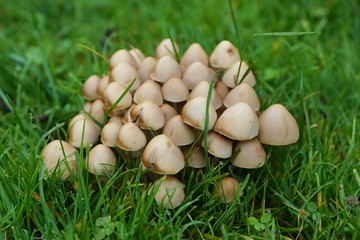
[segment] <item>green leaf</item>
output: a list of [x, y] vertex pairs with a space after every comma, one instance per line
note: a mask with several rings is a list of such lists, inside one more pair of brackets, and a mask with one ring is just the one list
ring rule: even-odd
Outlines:
[[264, 213], [261, 217], [260, 222], [266, 224], [264, 223], [269, 223], [271, 220], [272, 215], [269, 213]]
[[313, 202], [309, 202], [306, 206], [306, 210], [310, 213], [312, 214], [316, 212], [317, 210], [317, 205]]
[[254, 227], [257, 231], [263, 231], [265, 229], [265, 225], [261, 223], [257, 223], [259, 224], [255, 224]]
[[259, 221], [254, 217], [249, 217], [247, 220], [250, 225], [254, 225], [259, 224]]

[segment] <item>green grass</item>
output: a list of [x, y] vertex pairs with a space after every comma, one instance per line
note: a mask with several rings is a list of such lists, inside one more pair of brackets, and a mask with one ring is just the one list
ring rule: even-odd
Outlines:
[[[358, 199], [360, 195], [360, 122], [360, 61], [358, 56], [360, 51], [360, 7], [357, 1], [259, 1], [232, 1], [233, 14], [227, 1], [157, 1], [151, 4], [144, 1], [77, 1], [73, 2], [53, 1], [0, 1], [0, 235], [0, 239], [60, 238], [69, 239], [85, 239], [103, 236], [105, 229], [111, 238], [128, 239], [265, 239], [358, 239], [360, 235], [360, 207], [349, 202], [351, 196]], [[106, 185], [88, 175], [80, 158], [78, 162], [80, 175], [75, 182], [44, 181], [45, 169], [39, 154], [47, 142], [59, 136], [66, 140], [68, 120], [82, 108], [81, 86], [85, 79], [93, 73], [101, 75], [108, 71], [106, 61], [83, 46], [93, 49], [108, 57], [117, 49], [135, 46], [141, 49], [148, 55], [153, 55], [156, 44], [170, 35], [180, 45], [180, 56], [191, 42], [199, 42], [209, 54], [219, 41], [227, 39], [246, 51], [242, 53], [246, 61], [251, 63], [257, 78], [256, 90], [260, 98], [262, 110], [273, 103], [282, 103], [293, 113], [300, 126], [301, 137], [297, 144], [284, 147], [265, 147], [269, 157], [264, 167], [256, 170], [235, 169], [227, 162], [203, 172], [189, 172], [190, 180], [185, 189], [187, 197], [183, 205], [173, 210], [165, 210], [157, 207], [152, 194], [148, 196], [143, 174], [135, 168], [136, 164], [124, 155], [119, 160], [119, 169]], [[237, 200], [230, 204], [221, 203], [212, 196], [213, 185], [225, 174], [229, 174], [243, 183]], [[311, 35], [299, 35], [304, 32], [316, 32]], [[195, 183], [197, 177], [203, 178], [203, 182]]]

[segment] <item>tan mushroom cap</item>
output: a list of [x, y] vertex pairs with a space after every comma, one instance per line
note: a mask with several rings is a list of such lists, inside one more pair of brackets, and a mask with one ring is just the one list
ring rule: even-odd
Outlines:
[[248, 104], [255, 112], [258, 112], [260, 108], [260, 101], [254, 89], [247, 83], [241, 83], [231, 90], [226, 96], [223, 101], [223, 104], [227, 107], [229, 107], [236, 103], [240, 102], [244, 102]]
[[[210, 85], [210, 83], [206, 81], [201, 81], [195, 86], [189, 95], [187, 99], [188, 101], [194, 98], [199, 96], [203, 96], [207, 98]], [[213, 106], [215, 110], [219, 109], [222, 105], [222, 101], [217, 92], [216, 92], [213, 87], [212, 92], [210, 102], [212, 106]]]
[[184, 82], [179, 78], [171, 78], [162, 85], [161, 91], [165, 100], [176, 103], [181, 102], [186, 100], [189, 94], [189, 91]]
[[117, 123], [122, 126], [123, 124], [123, 117], [121, 116], [113, 116], [107, 121], [109, 122], [113, 122]]
[[63, 181], [68, 180], [70, 176], [77, 176], [77, 172], [76, 157], [77, 150], [71, 145], [67, 141], [53, 140], [52, 142], [48, 143], [42, 151], [41, 155], [43, 159], [47, 170], [50, 175], [55, 175], [59, 177]]
[[141, 63], [139, 66], [138, 70], [138, 74], [140, 78], [141, 81], [143, 82], [149, 79], [150, 79], [150, 74], [153, 69], [155, 66], [157, 62], [157, 60], [153, 57], [146, 57]]
[[121, 49], [117, 51], [110, 57], [109, 61], [110, 69], [112, 69], [119, 64], [124, 62], [130, 65], [134, 68], [136, 69], [137, 68], [137, 64], [135, 60], [131, 54], [126, 50], [125, 49]]
[[216, 81], [214, 87], [214, 88], [218, 94], [222, 101], [223, 99], [224, 101], [224, 99], [229, 92], [230, 91], [226, 84], [222, 81]]
[[174, 108], [170, 105], [166, 103], [164, 103], [160, 106], [160, 110], [161, 109], [163, 113], [165, 118], [165, 122], [166, 122], [170, 119], [178, 114], [175, 108]]
[[183, 74], [182, 79], [185, 84], [189, 90], [190, 90], [194, 89], [197, 84], [202, 81], [206, 81], [209, 82], [213, 79], [215, 78], [215, 73], [212, 69], [205, 65], [200, 62], [195, 62], [188, 66], [187, 67]]
[[253, 138], [257, 136], [259, 131], [259, 123], [258, 118], [254, 111], [247, 103], [239, 102], [226, 109], [220, 116], [215, 125], [214, 130], [215, 131], [231, 139], [236, 140], [248, 140]]
[[299, 138], [299, 128], [295, 118], [292, 115], [283, 105], [279, 104], [274, 104], [269, 106], [265, 111], [260, 114], [259, 118], [259, 122], [260, 126], [258, 139], [261, 143], [271, 145], [279, 146], [292, 144], [297, 142]]
[[99, 99], [103, 99], [103, 97], [105, 90], [108, 85], [110, 81], [110, 78], [108, 73], [107, 75], [103, 76], [100, 80], [97, 86], [96, 93], [97, 98]]
[[[253, 86], [256, 84], [256, 80], [254, 75], [251, 70], [242, 81], [241, 80], [249, 67], [248, 66], [244, 61], [236, 61], [230, 68], [226, 70], [222, 78], [222, 80], [228, 87], [233, 88], [241, 82], [241, 83], [247, 83], [251, 86]], [[240, 69], [239, 76], [237, 75], [238, 73], [239, 65]], [[240, 64], [240, 62], [241, 63], [241, 67]]]
[[151, 101], [147, 100], [145, 100], [131, 109], [130, 114], [132, 121], [138, 123], [139, 127], [143, 129], [156, 130], [160, 129], [161, 128], [165, 125], [165, 118], [163, 113], [159, 106], [155, 103]]
[[89, 172], [96, 175], [101, 176], [111, 176], [114, 174], [116, 166], [116, 159], [115, 155], [111, 149], [107, 146], [102, 144], [99, 144], [95, 146], [95, 147], [91, 149], [87, 158], [86, 167]]
[[185, 147], [184, 146], [183, 153], [189, 167], [196, 168], [202, 168], [206, 166], [204, 149], [199, 146], [195, 146], [189, 145]]
[[102, 100], [98, 99], [93, 102], [89, 111], [89, 115], [98, 122], [98, 123], [103, 124], [105, 119], [105, 106]]
[[238, 49], [230, 42], [226, 40], [223, 40], [217, 45], [213, 51], [210, 56], [210, 65], [215, 68], [228, 68], [234, 64], [235, 62], [240, 60], [240, 55]]
[[175, 52], [179, 52], [179, 48], [175, 41], [172, 42], [170, 38], [166, 38], [160, 42], [156, 48], [155, 52], [155, 56], [158, 60], [159, 59], [165, 56], [168, 56], [174, 59], [175, 59]]
[[133, 80], [136, 79], [134, 83], [130, 89], [130, 91], [133, 91], [137, 89], [141, 84], [141, 82], [136, 69], [127, 63], [123, 62], [118, 64], [111, 70], [110, 75], [110, 82], [116, 82], [120, 84], [126, 88], [126, 87], [130, 85]]
[[96, 93], [98, 85], [100, 81], [100, 77], [96, 75], [92, 75], [84, 82], [82, 90], [83, 97], [87, 100], [92, 101], [98, 98]]
[[175, 144], [179, 146], [183, 146], [188, 145], [194, 142], [196, 138], [196, 133], [195, 129], [184, 123], [181, 117], [181, 115], [177, 115], [167, 121], [165, 125], [162, 133], [168, 136]]
[[131, 48], [129, 51], [129, 53], [133, 58], [135, 60], [137, 67], [138, 68], [143, 60], [145, 59], [145, 55], [144, 54], [140, 49], [136, 48]]
[[84, 146], [90, 146], [90, 147], [98, 141], [99, 135], [99, 130], [94, 122], [87, 116], [82, 116], [84, 117], [76, 117], [76, 121], [75, 118], [69, 123], [69, 127], [68, 131], [69, 133], [69, 143], [73, 146], [77, 148], [79, 148], [83, 145]]
[[149, 79], [141, 84], [137, 90], [135, 92], [133, 98], [134, 102], [138, 104], [146, 100], [149, 100], [157, 104], [157, 105], [161, 105], [163, 102], [163, 98], [160, 85], [154, 81]]
[[256, 138], [246, 141], [236, 141], [234, 145], [234, 152], [238, 152], [238, 153], [235, 158], [231, 159], [232, 164], [238, 167], [242, 168], [251, 169], [261, 167], [264, 165], [266, 158], [266, 153], [261, 144], [257, 138]]
[[122, 122], [120, 123], [112, 121], [110, 123], [110, 121], [106, 124], [105, 124], [101, 132], [101, 142], [105, 145], [109, 147], [115, 147], [116, 145], [116, 141], [118, 133], [120, 129], [123, 125]]
[[131, 122], [128, 122], [123, 125], [120, 129], [118, 133], [116, 141], [116, 145], [121, 149], [125, 150], [126, 151], [137, 151], [141, 149], [146, 145], [147, 141], [146, 137], [142, 130], [135, 124]]
[[172, 58], [168, 56], [164, 56], [157, 61], [153, 69], [150, 74], [150, 78], [158, 82], [164, 83], [165, 82], [174, 77], [181, 78], [182, 74], [182, 70], [179, 64]]
[[[199, 129], [204, 130], [205, 126], [206, 110], [206, 103], [207, 99], [203, 96], [199, 96], [192, 99], [185, 104], [181, 112], [182, 118], [185, 123], [195, 128]], [[212, 130], [214, 126], [217, 119], [217, 115], [216, 111], [213, 106], [209, 104], [208, 130]]]
[[164, 176], [164, 178], [159, 179], [155, 181], [154, 186], [152, 189], [157, 189], [158, 187], [158, 190], [155, 195], [155, 199], [158, 205], [163, 207], [166, 209], [172, 209], [177, 207], [181, 205], [185, 198], [185, 194], [182, 183], [176, 178], [172, 176]]
[[145, 148], [142, 157], [142, 161], [145, 166], [150, 169], [160, 174], [172, 175], [177, 173], [184, 168], [185, 163], [183, 154], [180, 149], [176, 144], [171, 141], [169, 137], [163, 134], [160, 134], [151, 139]]
[[210, 65], [209, 64], [209, 58], [207, 54], [200, 44], [198, 43], [192, 43], [184, 53], [182, 57], [181, 56], [180, 64], [187, 66], [188, 66], [195, 62], [200, 62], [206, 66]]
[[215, 188], [214, 194], [217, 198], [229, 203], [233, 202], [236, 196], [236, 194], [240, 187], [240, 183], [235, 179], [231, 177], [224, 177], [224, 178], [220, 180], [216, 183]]
[[[208, 152], [214, 156], [223, 159], [231, 157], [232, 153], [233, 144], [233, 140], [230, 139], [216, 132], [212, 131], [211, 130], [208, 134], [207, 142], [208, 146]], [[201, 144], [204, 148], [205, 144], [205, 143], [204, 138]]]
[[[112, 107], [124, 92], [125, 92], [126, 88], [120, 84], [116, 82], [111, 82], [106, 88], [104, 93], [104, 97], [103, 101], [104, 101], [106, 107], [109, 109]], [[117, 110], [122, 110], [127, 108], [131, 106], [132, 102], [132, 97], [131, 95], [128, 91], [121, 100], [122, 101], [118, 102], [115, 108]]]

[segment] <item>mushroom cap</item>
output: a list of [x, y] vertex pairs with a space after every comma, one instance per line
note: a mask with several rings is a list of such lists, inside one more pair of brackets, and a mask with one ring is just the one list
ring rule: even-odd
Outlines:
[[174, 108], [170, 105], [166, 103], [164, 103], [160, 106], [160, 110], [161, 109], [163, 113], [165, 118], [165, 122], [166, 122], [170, 119], [178, 114], [175, 108]]
[[96, 175], [101, 176], [111, 176], [114, 174], [116, 165], [116, 159], [115, 155], [111, 149], [107, 146], [102, 144], [98, 144], [93, 148], [91, 149], [87, 158], [87, 162], [86, 167], [89, 172]]
[[225, 201], [225, 202], [229, 203], [233, 202], [235, 197], [236, 197], [236, 194], [240, 187], [240, 183], [235, 179], [231, 177], [224, 177], [224, 178], [218, 181], [215, 186], [215, 190], [214, 195], [218, 198]]
[[234, 152], [235, 152], [239, 151], [237, 155], [231, 160], [232, 164], [238, 167], [242, 168], [251, 169], [261, 167], [264, 165], [266, 158], [266, 153], [261, 144], [257, 138], [256, 138], [246, 141], [236, 141], [234, 145]]
[[162, 133], [168, 136], [175, 144], [179, 146], [183, 146], [188, 145], [194, 142], [196, 138], [196, 133], [195, 129], [186, 124], [182, 121], [181, 115], [176, 115], [170, 119], [166, 122]]
[[[109, 110], [116, 102], [124, 92], [125, 92], [126, 88], [120, 84], [116, 82], [111, 82], [106, 88], [104, 93], [104, 97], [103, 101]], [[127, 108], [131, 106], [132, 102], [132, 97], [130, 93], [131, 92], [127, 92], [121, 100], [121, 101], [116, 104], [115, 110], [122, 110]]]
[[99, 137], [99, 131], [95, 123], [88, 117], [83, 115], [83, 117], [77, 117], [70, 121], [69, 126], [68, 133], [69, 131], [69, 143], [73, 146], [79, 149], [82, 145], [87, 146], [91, 146], [97, 142]]
[[204, 149], [199, 146], [192, 147], [194, 146], [191, 145], [189, 145], [183, 148], [183, 154], [187, 162], [187, 164], [189, 167], [196, 168], [202, 168], [206, 166]]
[[136, 69], [137, 68], [137, 64], [135, 60], [131, 54], [126, 50], [125, 49], [121, 49], [117, 51], [110, 57], [109, 61], [110, 69], [112, 69], [119, 64], [124, 62], [130, 65], [134, 68]]
[[141, 63], [139, 66], [138, 70], [138, 74], [140, 78], [141, 81], [143, 82], [149, 79], [150, 79], [150, 74], [153, 69], [155, 66], [157, 62], [157, 60], [153, 57], [146, 57]]
[[164, 56], [157, 61], [153, 69], [150, 74], [150, 78], [158, 82], [164, 83], [165, 82], [174, 77], [181, 78], [182, 74], [182, 70], [179, 64], [172, 58], [168, 56]]
[[174, 59], [175, 59], [175, 52], [179, 52], [179, 48], [175, 41], [172, 42], [170, 38], [166, 38], [161, 41], [156, 48], [155, 52], [155, 56], [158, 60], [159, 59], [165, 56], [168, 56]]
[[215, 78], [215, 73], [212, 69], [200, 62], [194, 62], [186, 68], [183, 74], [182, 79], [185, 84], [189, 90], [190, 90], [194, 89], [197, 84], [202, 81], [206, 81], [209, 82], [213, 79]]
[[[225, 159], [231, 157], [232, 153], [233, 144], [233, 140], [230, 139], [216, 132], [212, 131], [211, 130], [208, 134], [207, 142], [208, 146], [208, 152], [214, 156], [220, 158]], [[205, 144], [205, 143], [204, 138], [201, 144], [204, 148]]]
[[71, 175], [76, 176], [77, 174], [76, 156], [77, 150], [71, 145], [67, 141], [53, 140], [52, 142], [48, 143], [42, 151], [41, 155], [43, 159], [47, 170], [50, 175], [55, 175], [59, 177], [63, 181], [67, 180]]
[[116, 145], [116, 139], [119, 131], [122, 126], [123, 126], [122, 121], [120, 125], [118, 122], [111, 121], [113, 122], [111, 122], [109, 121], [103, 128], [101, 132], [101, 142], [105, 145], [109, 147], [115, 147]]
[[126, 151], [137, 151], [141, 149], [146, 145], [147, 141], [146, 137], [142, 130], [135, 124], [131, 122], [128, 122], [123, 125], [120, 129], [117, 135], [116, 142], [117, 147]]
[[240, 55], [238, 49], [230, 42], [226, 40], [223, 40], [217, 45], [213, 51], [210, 56], [210, 65], [215, 68], [228, 68], [237, 61], [241, 60], [240, 59]]
[[145, 129], [153, 130], [157, 130], [161, 128], [165, 125], [165, 118], [163, 113], [159, 106], [155, 103], [149, 100], [145, 100], [131, 109], [130, 114], [132, 121], [133, 121], [139, 124], [140, 128]]
[[103, 76], [100, 80], [97, 86], [96, 93], [97, 98], [99, 99], [103, 99], [103, 97], [105, 90], [108, 85], [110, 81], [110, 78], [108, 73], [107, 75]]
[[84, 82], [82, 90], [83, 95], [86, 100], [92, 101], [98, 98], [96, 93], [98, 85], [100, 81], [100, 77], [96, 75], [92, 75]]
[[144, 54], [140, 49], [136, 48], [131, 48], [129, 51], [129, 53], [133, 58], [135, 60], [137, 67], [138, 68], [143, 60], [145, 59], [145, 55]]
[[230, 91], [226, 84], [223, 81], [219, 80], [215, 82], [214, 88], [218, 94], [222, 101], [223, 99], [224, 101], [224, 99], [229, 92]]
[[[254, 75], [251, 70], [242, 81], [241, 80], [245, 74], [249, 67], [248, 66], [244, 61], [236, 61], [230, 68], [226, 70], [222, 78], [222, 80], [228, 87], [233, 88], [241, 82], [241, 83], [247, 83], [251, 86], [253, 86], [256, 84], [256, 80]], [[240, 66], [240, 72], [238, 77], [238, 70]], [[241, 67], [240, 65], [241, 62]]]
[[98, 122], [98, 123], [103, 124], [105, 120], [105, 106], [102, 100], [98, 99], [93, 102], [89, 111], [89, 115]]
[[226, 109], [220, 116], [215, 125], [214, 130], [215, 131], [231, 139], [236, 140], [248, 140], [253, 138], [257, 136], [259, 131], [259, 124], [258, 117], [249, 105], [243, 102], [239, 102]]
[[270, 145], [279, 146], [292, 144], [297, 142], [299, 138], [299, 128], [295, 118], [292, 115], [283, 105], [279, 104], [274, 104], [270, 106], [264, 111], [260, 114], [259, 118], [259, 122], [260, 126], [258, 138], [261, 143]]
[[186, 100], [189, 94], [189, 91], [184, 82], [179, 78], [171, 78], [162, 85], [161, 91], [165, 100], [176, 103], [181, 102]]
[[149, 79], [142, 83], [139, 87], [135, 92], [133, 98], [134, 102], [138, 104], [146, 100], [148, 100], [152, 101], [158, 105], [161, 105], [163, 102], [163, 98], [160, 85], [154, 81]]
[[[195, 86], [187, 98], [188, 101], [198, 96], [203, 96], [207, 98], [210, 85], [210, 83], [206, 81], [201, 81]], [[222, 101], [217, 92], [216, 92], [213, 87], [212, 92], [210, 102], [212, 106], [213, 106], [215, 110], [219, 109], [222, 105]]]
[[181, 205], [181, 204], [185, 198], [185, 194], [182, 183], [176, 178], [172, 176], [164, 176], [163, 178], [156, 180], [154, 184], [156, 190], [157, 187], [158, 189], [155, 195], [155, 199], [157, 203], [157, 204], [162, 206], [166, 209], [172, 209], [177, 207]]
[[[199, 96], [192, 99], [186, 103], [182, 109], [181, 115], [184, 122], [189, 125], [195, 128], [199, 129], [204, 130], [205, 126], [206, 110], [206, 103], [207, 99], [203, 96]], [[214, 108], [210, 103], [209, 106], [208, 130], [214, 129], [213, 128], [217, 119], [217, 114]]]
[[130, 89], [130, 91], [133, 91], [137, 89], [141, 84], [141, 82], [136, 69], [132, 66], [126, 62], [122, 62], [118, 64], [110, 71], [110, 82], [116, 82], [120, 84], [126, 88], [134, 79], [136, 79], [134, 83]]
[[210, 65], [209, 64], [209, 58], [207, 54], [200, 44], [198, 43], [192, 43], [184, 53], [182, 57], [181, 56], [180, 64], [187, 66], [188, 66], [195, 62], [200, 62], [206, 66]]
[[226, 96], [223, 101], [223, 104], [227, 107], [229, 107], [238, 102], [244, 102], [248, 104], [255, 112], [259, 111], [260, 107], [260, 102], [258, 97], [254, 89], [247, 83], [243, 82], [232, 89]]
[[160, 174], [171, 175], [178, 173], [179, 171], [183, 169], [185, 164], [184, 157], [181, 151], [177, 145], [171, 141], [169, 137], [163, 134], [160, 134], [151, 139], [145, 148], [142, 157], [142, 161], [145, 166], [150, 169]]

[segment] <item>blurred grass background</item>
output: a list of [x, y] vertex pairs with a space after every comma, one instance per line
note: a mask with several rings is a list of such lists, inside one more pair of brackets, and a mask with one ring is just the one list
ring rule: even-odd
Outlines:
[[[243, 238], [247, 236], [261, 239], [265, 237], [313, 239], [318, 238], [346, 239], [359, 237], [360, 213], [359, 207], [346, 201], [350, 195], [356, 200], [360, 194], [360, 179], [355, 178], [360, 170], [359, 157], [360, 73], [360, 6], [357, 0], [303, 1], [231, 1], [239, 34], [238, 39], [228, 1], [133, 1], [23, 1], [0, 1], [0, 151], [1, 185], [4, 190], [0, 196], [0, 238], [52, 237], [57, 235], [85, 238], [94, 237], [94, 219], [110, 213], [108, 203], [114, 201], [120, 204], [120, 199], [102, 199], [99, 195], [85, 196], [91, 202], [101, 198], [105, 206], [92, 215], [78, 214], [78, 199], [67, 192], [69, 187], [61, 182], [62, 195], [68, 195], [69, 209], [61, 205], [57, 194], [52, 200], [55, 209], [68, 217], [64, 220], [48, 223], [59, 232], [40, 227], [49, 216], [34, 221], [33, 213], [47, 216], [46, 207], [31, 197], [31, 193], [38, 191], [39, 153], [44, 144], [40, 139], [43, 134], [58, 123], [66, 122], [78, 112], [84, 102], [81, 96], [81, 84], [92, 74], [104, 75], [108, 70], [106, 62], [82, 46], [87, 46], [108, 57], [119, 48], [139, 47], [146, 55], [153, 55], [156, 46], [161, 40], [170, 36], [178, 43], [182, 54], [192, 42], [199, 42], [209, 55], [218, 42], [224, 39], [230, 40], [242, 50], [248, 39], [247, 51], [241, 53], [245, 60], [252, 63], [258, 81], [255, 87], [261, 101], [262, 109], [273, 103], [283, 103], [294, 115], [300, 124], [301, 140], [295, 146], [267, 149], [270, 156], [268, 167], [253, 171], [237, 170], [241, 180], [249, 173], [252, 196], [230, 206], [219, 204], [207, 212], [205, 207], [208, 197], [199, 197], [204, 204], [192, 209], [195, 224], [186, 216], [187, 207], [177, 215], [181, 217], [160, 229], [156, 227], [166, 223], [169, 219], [157, 220], [154, 216], [168, 215], [171, 220], [175, 213], [161, 210], [149, 204], [149, 216], [144, 221], [154, 227], [150, 232], [150, 238], [175, 238], [179, 236], [192, 239], [209, 238]], [[146, 237], [140, 227], [127, 219], [122, 221], [117, 210], [112, 209], [114, 221], [124, 224], [117, 228], [118, 237], [121, 228], [127, 233], [134, 232], [127, 237]], [[272, 220], [266, 231], [258, 231], [246, 220], [250, 215], [259, 218], [266, 211], [271, 211]], [[316, 34], [297, 36], [253, 36], [253, 34], [272, 32], [315, 32]], [[143, 205], [145, 200], [140, 196], [133, 206]], [[88, 227], [75, 225], [92, 218]], [[212, 228], [213, 219], [221, 219], [221, 223]], [[51, 196], [55, 190], [48, 186], [46, 195]], [[236, 212], [233, 207], [244, 205], [248, 207]], [[207, 223], [202, 227], [197, 228], [197, 221]], [[123, 210], [130, 216], [138, 216], [133, 212]], [[184, 235], [178, 234], [180, 228]], [[236, 214], [230, 217], [229, 212]]]

